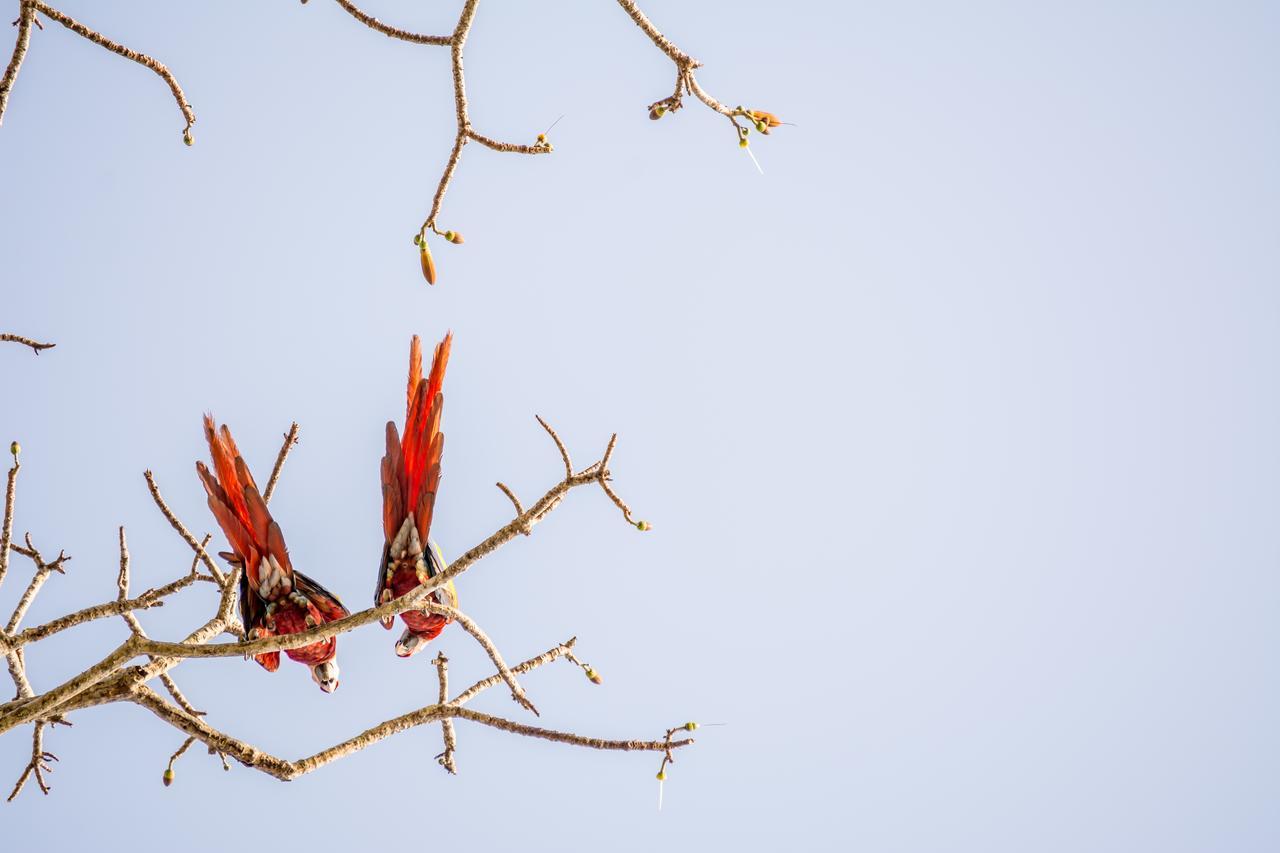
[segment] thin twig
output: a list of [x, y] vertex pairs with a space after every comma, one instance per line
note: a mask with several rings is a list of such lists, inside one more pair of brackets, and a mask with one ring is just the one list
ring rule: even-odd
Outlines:
[[198, 543], [186, 527], [170, 509], [158, 490], [152, 471], [148, 470], [143, 473], [150, 492], [159, 509], [171, 525], [188, 544], [203, 563], [210, 574], [219, 584], [225, 583], [225, 577], [205, 551], [205, 545]]
[[[118, 603], [128, 602], [130, 555], [128, 549], [124, 526], [119, 526], [119, 535], [120, 565], [117, 583], [118, 594], [117, 599]], [[120, 615], [135, 636], [146, 636], [139, 621], [131, 609], [127, 609], [122, 606]]]
[[450, 44], [451, 36], [434, 36], [415, 33], [388, 25], [383, 23], [376, 18], [364, 12], [347, 0], [335, 0], [339, 5], [356, 19], [370, 28], [389, 37], [412, 43], [441, 46]]
[[499, 480], [496, 484], [499, 489], [503, 491], [506, 496], [510, 499], [516, 511], [516, 515], [524, 515], [524, 510], [517, 496], [503, 483]]
[[[26, 536], [27, 548], [20, 550], [36, 563], [36, 569], [31, 581], [15, 608], [5, 629], [5, 633], [11, 636], [16, 632], [27, 611], [47, 579], [54, 572], [65, 574], [62, 564], [71, 559], [65, 552], [60, 552], [58, 557], [50, 563], [46, 563], [38, 550], [33, 547], [29, 532]], [[15, 545], [11, 550], [19, 550]]]
[[[30, 347], [37, 356], [42, 350], [53, 348], [57, 344], [40, 342], [33, 339], [9, 333], [0, 333], [0, 342], [14, 342]], [[4, 107], [8, 97], [8, 89], [3, 88], [4, 83], [0, 81], [0, 120], [2, 120]], [[10, 67], [15, 77], [17, 69], [11, 64]], [[8, 71], [5, 78], [8, 79]]]
[[172, 784], [174, 777], [174, 764], [190, 747], [196, 740], [196, 736], [188, 736], [177, 750], [170, 757], [163, 775], [163, 784], [167, 787]]
[[[576, 642], [576, 638], [571, 638], [565, 642], [539, 655], [529, 659], [511, 668], [512, 673], [523, 674], [553, 661], [564, 655], [568, 654]], [[497, 684], [503, 680], [500, 675], [495, 674], [479, 681], [460, 693], [447, 704], [454, 705], [462, 705], [484, 690]]]
[[[16, 499], [16, 479], [21, 466], [18, 452], [13, 452], [13, 465], [8, 472], [3, 523], [0, 527], [0, 585], [2, 585], [8, 570], [13, 518]], [[12, 447], [16, 451], [17, 447], [16, 442]]]
[[42, 793], [47, 796], [51, 788], [46, 782], [43, 774], [52, 771], [52, 767], [46, 762], [51, 761], [58, 761], [57, 756], [43, 749], [43, 737], [45, 722], [41, 721], [34, 724], [31, 757], [30, 761], [19, 778], [7, 800], [11, 802], [18, 796], [28, 779], [33, 775]]
[[511, 690], [513, 700], [537, 716], [541, 715], [504, 661], [496, 646], [483, 630], [468, 616], [460, 610], [428, 600], [422, 605], [422, 609], [432, 613], [442, 615], [455, 622], [475, 639], [488, 655], [502, 678]]
[[291, 450], [298, 442], [299, 425], [293, 421], [290, 430], [284, 435], [284, 442], [279, 452], [263, 496], [264, 503], [269, 503], [274, 492], [284, 464]]
[[[439, 764], [451, 774], [457, 774], [455, 759], [456, 737], [452, 719], [446, 718], [441, 721], [444, 750], [437, 758]], [[439, 684], [438, 704], [444, 705], [448, 698], [448, 660], [441, 651], [433, 661], [437, 668]]]
[[493, 150], [505, 153], [515, 153], [533, 155], [551, 153], [552, 149], [547, 144], [538, 144], [528, 145], [509, 143], [496, 140], [478, 133], [469, 128], [466, 132], [467, 138]]
[[135, 51], [110, 39], [39, 0], [32, 0], [32, 4], [37, 11], [92, 42], [110, 51], [150, 69], [163, 79], [168, 85], [186, 122], [183, 132], [185, 138], [189, 139], [190, 130], [196, 121], [193, 111], [176, 79], [165, 65], [152, 57]]
[[603, 750], [634, 751], [665, 751], [669, 748], [674, 749], [694, 743], [694, 739], [690, 738], [674, 741], [613, 740], [590, 737], [532, 726], [474, 711], [468, 708], [457, 708], [452, 710], [455, 717], [479, 723], [512, 733], [568, 744]]
[[176, 703], [186, 712], [195, 716], [205, 716], [206, 712], [195, 709], [187, 699], [171, 676], [166, 672], [162, 672], [159, 676], [160, 680]]
[[544, 420], [540, 416], [534, 415], [539, 423], [552, 438], [555, 443], [565, 465], [566, 477], [573, 477], [573, 469], [568, 452], [564, 444], [554, 429]]

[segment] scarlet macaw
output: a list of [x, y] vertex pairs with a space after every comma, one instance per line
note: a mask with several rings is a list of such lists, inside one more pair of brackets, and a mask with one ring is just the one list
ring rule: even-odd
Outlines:
[[[208, 504], [234, 551], [220, 555], [241, 569], [239, 603], [243, 625], [250, 639], [295, 633], [350, 615], [338, 598], [310, 578], [292, 568], [280, 527], [273, 519], [226, 425], [217, 431], [211, 415], [204, 416], [204, 427], [217, 477], [202, 462], [196, 461], [197, 471], [208, 495]], [[336, 659], [337, 637], [285, 651], [289, 658], [310, 667], [313, 679], [326, 694], [339, 687], [339, 669]], [[271, 673], [278, 669], [280, 653], [276, 651], [255, 656], [258, 663]]]
[[[383, 604], [412, 591], [446, 569], [441, 549], [428, 539], [438, 485], [444, 436], [439, 430], [443, 403], [442, 384], [451, 346], [451, 334], [447, 334], [441, 343], [436, 346], [428, 379], [422, 377], [421, 343], [416, 334], [411, 341], [405, 430], [402, 441], [392, 420], [386, 424], [386, 453], [381, 462], [385, 543], [378, 571], [374, 605]], [[397, 656], [410, 657], [439, 635], [451, 619], [414, 609], [400, 614], [406, 627], [395, 647]], [[457, 608], [457, 592], [451, 581], [433, 593], [434, 602]], [[387, 630], [394, 625], [394, 617], [381, 620]]]

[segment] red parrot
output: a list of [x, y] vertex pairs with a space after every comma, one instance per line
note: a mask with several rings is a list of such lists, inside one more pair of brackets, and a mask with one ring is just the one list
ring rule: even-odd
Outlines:
[[[220, 555], [241, 569], [239, 599], [242, 622], [250, 639], [295, 633], [350, 615], [338, 598], [310, 578], [292, 568], [280, 527], [273, 519], [226, 425], [217, 430], [211, 414], [204, 417], [204, 427], [217, 477], [202, 462], [196, 461], [197, 471], [208, 495], [208, 504], [234, 551]], [[339, 669], [336, 659], [337, 637], [285, 651], [290, 659], [310, 666], [313, 679], [326, 694], [339, 687]], [[260, 654], [254, 659], [270, 673], [279, 669], [279, 651]]]
[[[381, 462], [385, 543], [378, 571], [375, 606], [407, 594], [443, 571], [447, 567], [439, 547], [429, 539], [434, 503], [439, 485], [444, 436], [440, 429], [443, 398], [441, 390], [451, 346], [451, 332], [436, 346], [429, 377], [422, 378], [421, 340], [415, 335], [411, 342], [404, 436], [401, 440], [393, 420], [386, 423], [386, 453]], [[440, 615], [412, 609], [401, 614], [406, 627], [395, 647], [398, 656], [409, 658], [440, 634], [450, 620]], [[457, 592], [451, 582], [432, 593], [436, 603], [457, 608]], [[395, 619], [383, 619], [383, 626], [390, 630]]]

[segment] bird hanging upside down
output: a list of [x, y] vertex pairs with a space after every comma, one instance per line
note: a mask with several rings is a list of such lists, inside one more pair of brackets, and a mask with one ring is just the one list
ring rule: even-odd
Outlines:
[[[405, 429], [402, 441], [392, 420], [386, 424], [386, 453], [381, 462], [385, 544], [378, 572], [375, 605], [383, 604], [410, 592], [445, 570], [446, 565], [440, 549], [429, 538], [434, 503], [439, 485], [444, 436], [439, 428], [443, 403], [442, 386], [451, 345], [451, 333], [435, 349], [429, 377], [422, 378], [421, 341], [416, 335], [411, 340]], [[398, 656], [410, 657], [439, 635], [451, 619], [416, 609], [400, 614], [406, 627], [395, 647]], [[451, 580], [431, 595], [435, 603], [457, 608], [457, 596]], [[394, 618], [385, 618], [382, 623], [388, 630], [394, 625]]]
[[[350, 615], [339, 599], [310, 578], [292, 568], [280, 527], [273, 519], [225, 424], [217, 431], [212, 416], [206, 414], [204, 424], [216, 475], [197, 460], [197, 471], [208, 495], [208, 504], [233, 549], [219, 554], [240, 570], [239, 605], [248, 640], [297, 633]], [[286, 650], [287, 657], [310, 667], [313, 679], [325, 693], [331, 693], [339, 687], [339, 669], [336, 659], [337, 637], [333, 637], [302, 647]], [[257, 655], [255, 660], [269, 672], [278, 670], [280, 653], [275, 651]]]

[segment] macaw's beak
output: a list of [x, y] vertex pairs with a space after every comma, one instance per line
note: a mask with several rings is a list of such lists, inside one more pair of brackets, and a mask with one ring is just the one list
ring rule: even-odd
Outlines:
[[313, 666], [311, 670], [313, 679], [323, 692], [330, 693], [336, 691], [339, 685], [339, 668], [335, 658], [326, 662]]
[[426, 646], [428, 641], [422, 636], [413, 632], [410, 628], [406, 628], [402, 634], [395, 647], [395, 651], [398, 656], [404, 658], [410, 657]]

